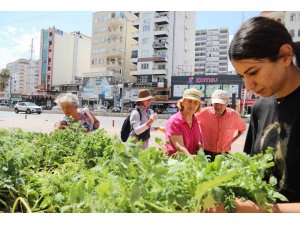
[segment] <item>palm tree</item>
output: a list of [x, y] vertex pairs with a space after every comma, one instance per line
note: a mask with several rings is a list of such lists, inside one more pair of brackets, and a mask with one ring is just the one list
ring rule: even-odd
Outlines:
[[2, 69], [0, 73], [0, 91], [4, 91], [6, 86], [11, 74], [9, 70], [7, 69]]

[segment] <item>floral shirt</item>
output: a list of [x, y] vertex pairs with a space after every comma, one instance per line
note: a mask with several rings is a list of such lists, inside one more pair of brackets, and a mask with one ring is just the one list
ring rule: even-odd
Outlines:
[[[78, 109], [78, 111], [80, 114], [80, 119], [78, 121], [84, 129], [85, 127], [88, 131], [92, 131], [93, 129], [93, 124], [90, 118], [83, 110], [84, 109]], [[69, 128], [71, 124], [72, 123], [68, 117], [64, 116], [61, 121], [61, 123], [62, 123], [68, 126]]]

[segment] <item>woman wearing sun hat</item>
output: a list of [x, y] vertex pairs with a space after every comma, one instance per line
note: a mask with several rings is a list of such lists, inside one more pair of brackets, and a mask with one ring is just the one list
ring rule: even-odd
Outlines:
[[183, 97], [177, 102], [177, 106], [179, 110], [176, 114], [172, 115], [167, 122], [166, 131], [166, 140], [169, 144], [167, 145], [165, 150], [168, 155], [172, 155], [176, 152], [182, 152], [188, 155], [196, 155], [200, 147], [200, 142], [202, 137], [197, 120], [194, 113], [201, 111], [201, 92], [194, 88], [186, 89], [183, 93]]
[[151, 115], [150, 114], [149, 105], [150, 107], [151, 102], [153, 99], [153, 97], [148, 89], [141, 89], [138, 93], [138, 97], [136, 101], [136, 110], [133, 110], [130, 115], [130, 122], [132, 129], [131, 134], [130, 132], [129, 139], [135, 136], [135, 142], [142, 140], [143, 142], [142, 148], [145, 149], [148, 147], [150, 136], [150, 131], [157, 130], [161, 130], [159, 131], [165, 132], [165, 128], [161, 127], [151, 127], [152, 124], [158, 119], [158, 115], [156, 113]]

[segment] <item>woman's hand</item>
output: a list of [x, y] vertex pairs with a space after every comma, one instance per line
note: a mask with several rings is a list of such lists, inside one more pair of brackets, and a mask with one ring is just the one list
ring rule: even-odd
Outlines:
[[165, 127], [155, 127], [155, 130], [158, 130], [164, 133], [166, 132], [166, 131]]

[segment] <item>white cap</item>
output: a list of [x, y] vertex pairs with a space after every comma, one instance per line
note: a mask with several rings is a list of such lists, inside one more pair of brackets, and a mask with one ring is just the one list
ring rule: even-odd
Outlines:
[[211, 101], [212, 99], [212, 104], [213, 104], [217, 103], [226, 105], [228, 104], [229, 96], [227, 92], [223, 90], [215, 90], [212, 95]]

